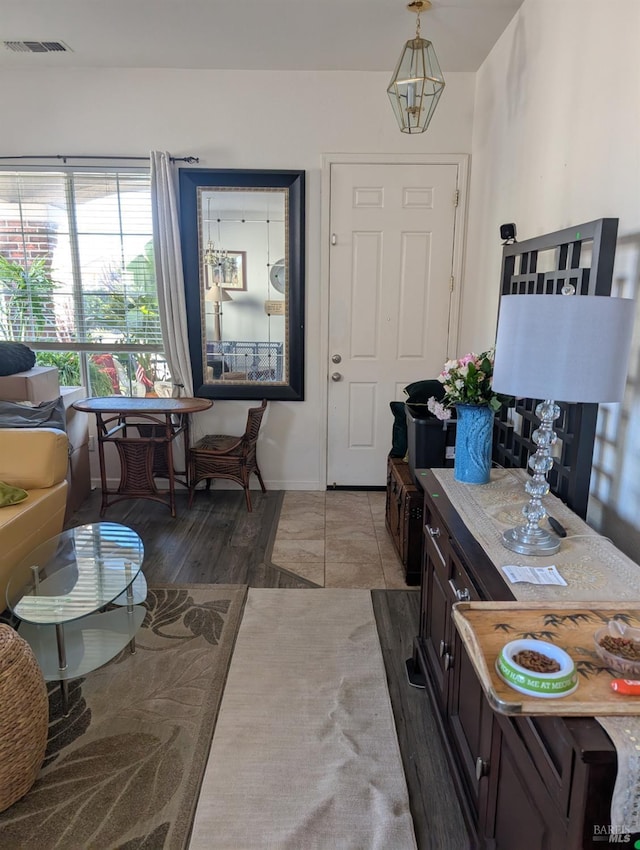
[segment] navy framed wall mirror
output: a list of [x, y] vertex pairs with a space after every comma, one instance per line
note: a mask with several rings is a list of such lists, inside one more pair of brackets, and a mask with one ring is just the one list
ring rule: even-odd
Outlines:
[[179, 172], [182, 251], [190, 354], [195, 396], [224, 399], [259, 399], [304, 401], [304, 375], [305, 171], [184, 169]]

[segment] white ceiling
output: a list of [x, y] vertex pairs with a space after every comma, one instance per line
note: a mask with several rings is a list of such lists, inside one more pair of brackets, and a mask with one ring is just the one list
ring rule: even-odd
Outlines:
[[[415, 34], [415, 17], [401, 0], [54, 0], [0, 0], [0, 41], [62, 41], [74, 52], [34, 54], [12, 52], [0, 43], [0, 68], [85, 67], [170, 68], [200, 69], [393, 71], [404, 42]], [[476, 71], [524, 0], [433, 0], [432, 9], [421, 15], [422, 36], [432, 41], [443, 71]]]

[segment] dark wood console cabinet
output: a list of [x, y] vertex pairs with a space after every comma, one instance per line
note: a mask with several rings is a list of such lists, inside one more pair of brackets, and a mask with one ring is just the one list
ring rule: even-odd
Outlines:
[[423, 494], [414, 481], [407, 462], [401, 458], [389, 457], [387, 465], [387, 477], [385, 523], [403, 567], [406, 584], [411, 585], [419, 585], [423, 566], [421, 561], [423, 528], [422, 518], [423, 504]]
[[479, 850], [598, 850], [602, 845], [597, 828], [610, 823], [610, 806], [617, 765], [615, 747], [594, 718], [511, 717], [495, 713], [489, 705], [452, 621], [451, 606], [459, 600], [511, 600], [513, 595], [447, 498], [440, 484], [429, 470], [421, 470], [418, 478], [424, 492], [422, 578], [419, 634], [415, 642], [413, 665], [425, 678], [427, 692], [435, 712], [470, 835], [470, 847]]

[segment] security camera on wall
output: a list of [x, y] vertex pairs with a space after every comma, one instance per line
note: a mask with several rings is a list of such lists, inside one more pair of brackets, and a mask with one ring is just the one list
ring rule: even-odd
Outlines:
[[515, 223], [508, 223], [500, 225], [500, 237], [504, 240], [503, 244], [511, 244], [516, 242], [516, 227]]

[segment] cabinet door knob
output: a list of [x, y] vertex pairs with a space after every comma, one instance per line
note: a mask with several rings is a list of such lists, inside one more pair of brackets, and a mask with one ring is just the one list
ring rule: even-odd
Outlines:
[[428, 534], [433, 538], [438, 538], [440, 535], [440, 530], [438, 527], [434, 528], [430, 526], [426, 526]]
[[484, 776], [487, 776], [489, 772], [489, 763], [479, 756], [476, 760], [475, 772], [476, 778], [479, 782]]
[[441, 640], [439, 646], [439, 657], [443, 657], [448, 650], [448, 646], [446, 642], [443, 640]]
[[444, 656], [444, 670], [446, 671], [450, 670], [453, 666], [454, 656], [447, 652]]

